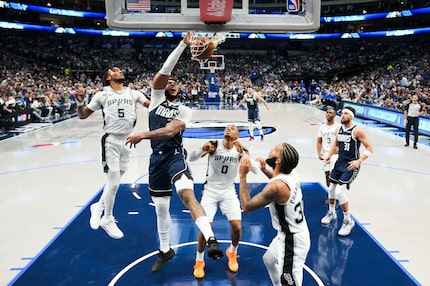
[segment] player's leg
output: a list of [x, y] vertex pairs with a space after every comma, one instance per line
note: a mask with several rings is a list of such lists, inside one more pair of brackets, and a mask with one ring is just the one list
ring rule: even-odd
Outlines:
[[324, 174], [325, 172], [326, 186], [329, 187], [330, 187], [330, 180], [329, 182], [330, 171], [325, 171]]
[[344, 216], [342, 226], [338, 233], [341, 236], [345, 236], [349, 235], [353, 228], [355, 224], [354, 220], [351, 218], [350, 213], [350, 209], [348, 197], [348, 193], [347, 184], [344, 184], [339, 186], [337, 193], [337, 197], [342, 208], [343, 214]]
[[254, 110], [252, 110], [248, 109], [248, 128], [250, 139], [249, 139], [250, 141], [254, 140], [254, 130], [253, 132], [254, 126], [253, 128], [254, 122]]
[[[115, 201], [121, 178], [121, 167], [120, 162], [121, 150], [125, 148], [122, 140], [119, 140], [111, 136], [107, 136], [104, 141], [104, 153], [102, 157], [105, 165], [104, 169], [107, 174], [107, 182], [104, 188], [98, 208], [101, 209], [102, 205], [104, 209], [104, 214], [101, 218], [99, 224], [112, 238], [119, 239], [124, 236], [123, 232], [118, 228], [117, 223], [114, 217], [113, 212]], [[90, 223], [97, 219], [97, 213], [93, 212], [95, 208], [91, 206], [92, 215], [91, 216]]]
[[204, 268], [205, 266], [204, 255], [206, 242], [202, 232], [199, 232], [198, 235], [197, 239], [198, 243], [196, 254], [196, 258], [195, 263], [193, 267], [193, 273], [194, 277], [199, 279], [204, 278], [205, 274]]
[[118, 228], [117, 223], [114, 217], [113, 212], [116, 196], [119, 187], [120, 177], [121, 177], [120, 172], [114, 172], [109, 170], [107, 176], [108, 179], [103, 192], [104, 214], [100, 221], [100, 225], [112, 238], [119, 239], [123, 237], [123, 232]]
[[237, 261], [238, 255], [238, 251], [239, 243], [242, 233], [242, 225], [241, 221], [242, 215], [240, 204], [240, 202], [237, 196], [234, 186], [232, 186], [229, 190], [225, 192], [221, 201], [220, 202], [220, 208], [222, 212], [227, 218], [231, 226], [231, 244], [226, 250], [226, 255], [228, 259], [228, 267], [230, 271], [234, 272], [238, 272], [239, 265]]
[[293, 260], [292, 271], [294, 279], [295, 285], [302, 285], [303, 279], [303, 270], [305, 263], [310, 247], [310, 239], [309, 232], [300, 232], [293, 235], [294, 242], [293, 245]]
[[354, 221], [350, 215], [350, 208], [348, 195], [349, 187], [354, 180], [357, 176], [359, 172], [360, 168], [353, 170], [348, 170], [344, 171], [340, 179], [339, 180], [341, 183], [336, 191], [336, 196], [342, 208], [343, 212], [343, 217], [344, 215], [342, 226], [338, 233], [341, 236], [345, 236], [349, 235], [355, 225]]
[[[90, 206], [90, 214], [91, 212], [90, 221], [90, 227], [95, 230], [99, 228], [100, 224], [101, 217], [103, 213], [104, 207], [104, 190], [105, 190], [107, 186], [105, 185], [102, 192], [101, 196], [98, 202], [94, 203]], [[107, 149], [106, 149], [109, 144], [106, 144], [106, 142], [108, 135], [104, 134], [101, 139], [101, 152], [102, 158], [101, 158], [103, 169], [103, 170], [107, 175], [109, 168], [106, 161], [106, 153]], [[119, 160], [118, 163], [119, 165]]]
[[351, 218], [349, 206], [348, 194], [348, 190], [346, 184], [339, 186], [339, 190], [337, 196], [339, 200], [339, 203], [342, 207], [343, 215], [343, 219], [342, 226], [339, 231], [338, 234], [341, 236], [346, 236], [350, 234], [355, 224], [354, 220]]
[[328, 194], [328, 210], [325, 216], [321, 219], [321, 223], [324, 224], [329, 224], [329, 223], [337, 218], [336, 209], [336, 189], [338, 185], [335, 181], [331, 181]]
[[209, 218], [207, 217], [203, 208], [196, 198], [194, 192], [194, 184], [192, 176], [184, 157], [180, 154], [176, 154], [170, 159], [175, 162], [170, 164], [170, 169], [169, 171], [171, 175], [173, 184], [174, 184], [179, 197], [183, 203], [189, 210], [192, 218], [205, 238], [208, 248], [208, 256], [214, 259], [220, 259], [224, 254], [216, 239], [211, 226]]
[[250, 139], [249, 139], [250, 141], [254, 140], [253, 124], [253, 121], [248, 121], [248, 128]]
[[[197, 242], [198, 240], [196, 255], [196, 259], [195, 263], [193, 267], [193, 273], [194, 277], [199, 279], [204, 278], [205, 274], [204, 268], [205, 264], [204, 258], [206, 242], [202, 232], [201, 231], [198, 233]], [[217, 210], [217, 201], [213, 198], [209, 189], [205, 189], [203, 193], [202, 198], [200, 203], [205, 211], [206, 215], [211, 223], [213, 222], [213, 219]]]
[[151, 272], [157, 272], [161, 270], [167, 262], [173, 258], [175, 254], [174, 250], [170, 246], [170, 228], [171, 224], [170, 207], [170, 203], [172, 192], [169, 174], [165, 170], [164, 164], [169, 159], [166, 155], [153, 153], [150, 157], [149, 174], [149, 192], [155, 207], [157, 226], [157, 231], [160, 243], [159, 252], [156, 262], [152, 265]]
[[261, 141], [262, 140], [264, 140], [264, 133], [262, 127], [262, 125], [259, 119], [258, 118], [255, 122], [257, 126], [258, 131], [259, 131]]
[[169, 260], [172, 259], [175, 254], [174, 250], [170, 246], [170, 229], [171, 223], [170, 208], [170, 204], [171, 196], [164, 196], [160, 197], [152, 196], [152, 200], [155, 206], [156, 215], [157, 221], [157, 228], [160, 244], [159, 252], [157, 260], [154, 264], [151, 269], [152, 272], [156, 272], [160, 271]]
[[267, 250], [263, 256], [263, 261], [268, 272], [270, 278], [272, 282], [272, 285], [281, 285], [280, 279], [281, 273], [281, 266], [278, 262], [278, 257], [281, 250], [278, 237], [276, 236], [272, 241], [269, 246]]

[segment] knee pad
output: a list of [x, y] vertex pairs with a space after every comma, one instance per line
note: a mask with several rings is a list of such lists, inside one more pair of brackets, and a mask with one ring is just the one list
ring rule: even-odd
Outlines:
[[343, 185], [339, 185], [336, 192], [336, 197], [341, 205], [342, 205], [348, 201], [347, 190], [347, 185], [345, 184], [341, 184]]

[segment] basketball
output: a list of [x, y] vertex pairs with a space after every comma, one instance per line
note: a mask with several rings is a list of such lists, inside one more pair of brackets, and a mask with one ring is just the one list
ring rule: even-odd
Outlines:
[[215, 43], [209, 39], [205, 37], [197, 37], [192, 40], [190, 47], [192, 56], [192, 57], [199, 60], [206, 60], [211, 56], [212, 56], [216, 47]]

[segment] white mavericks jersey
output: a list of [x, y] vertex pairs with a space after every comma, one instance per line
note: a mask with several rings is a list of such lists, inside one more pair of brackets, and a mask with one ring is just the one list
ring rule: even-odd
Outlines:
[[95, 111], [101, 107], [104, 120], [104, 133], [125, 136], [127, 136], [132, 133], [136, 120], [136, 103], [138, 102], [142, 104], [146, 101], [146, 97], [141, 92], [125, 87], [120, 91], [115, 91], [109, 86], [105, 86], [103, 90], [96, 93], [87, 107], [92, 110]]
[[280, 204], [273, 202], [269, 204], [269, 208], [271, 216], [273, 228], [279, 232], [281, 231], [287, 233], [296, 233], [304, 231], [309, 232], [304, 213], [303, 196], [299, 180], [294, 170], [289, 174], [281, 174], [274, 177], [269, 181], [280, 180], [287, 184], [290, 189], [290, 196], [288, 200], [285, 204]]
[[337, 130], [339, 129], [340, 125], [339, 123], [335, 122], [335, 123], [329, 126], [326, 124], [321, 124], [318, 133], [318, 137], [322, 137], [322, 152], [325, 157], [329, 152], [332, 146], [335, 141], [337, 134]]
[[235, 145], [230, 149], [226, 149], [223, 144], [223, 140], [218, 140], [220, 141], [216, 141], [217, 147], [215, 152], [213, 155], [209, 155], [208, 160], [208, 165], [206, 177], [206, 185], [211, 189], [222, 190], [226, 190], [234, 186], [235, 179], [242, 154], [237, 151], [237, 147]]

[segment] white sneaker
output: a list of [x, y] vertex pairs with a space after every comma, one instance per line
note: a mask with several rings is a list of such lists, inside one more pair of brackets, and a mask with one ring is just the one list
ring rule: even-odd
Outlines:
[[338, 231], [338, 235], [342, 236], [346, 236], [350, 234], [352, 230], [355, 225], [355, 224], [354, 220], [350, 219], [352, 220], [343, 220], [342, 226], [340, 230]]
[[326, 215], [321, 219], [321, 223], [324, 224], [328, 224], [333, 220], [337, 219], [337, 215], [336, 212], [328, 211], [327, 211]]
[[121, 239], [124, 235], [122, 231], [118, 228], [117, 223], [117, 222], [114, 217], [108, 218], [107, 218], [104, 216], [101, 218], [100, 225], [106, 232], [111, 238], [117, 239]]
[[101, 217], [103, 210], [103, 209], [100, 205], [100, 203], [95, 203], [90, 206], [90, 211], [91, 215], [90, 220], [90, 226], [93, 230], [97, 230], [99, 228], [100, 224]]

